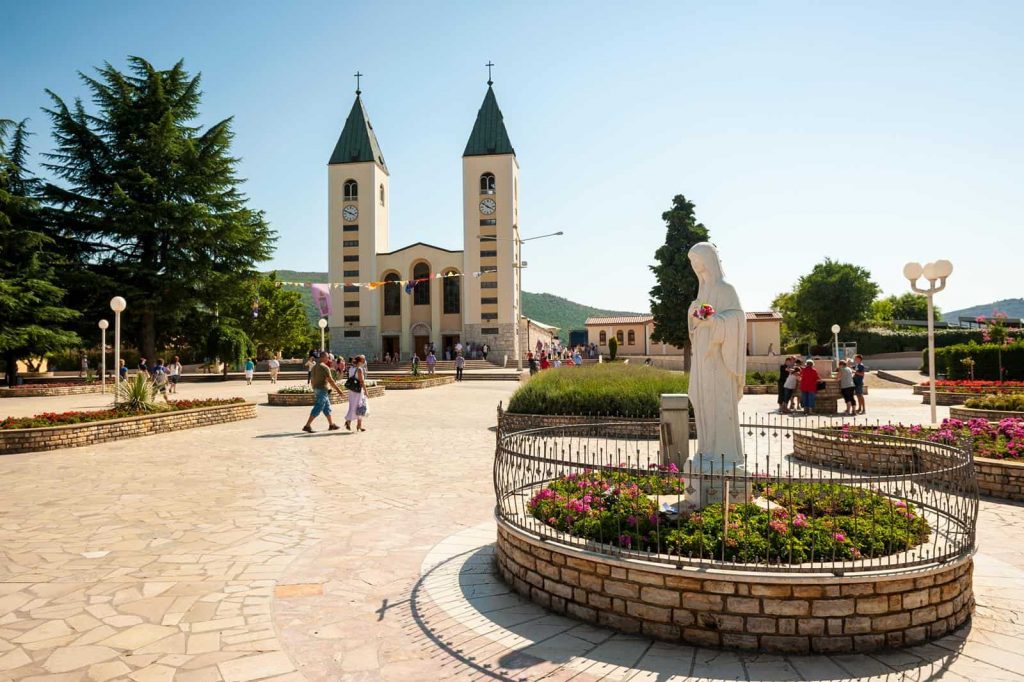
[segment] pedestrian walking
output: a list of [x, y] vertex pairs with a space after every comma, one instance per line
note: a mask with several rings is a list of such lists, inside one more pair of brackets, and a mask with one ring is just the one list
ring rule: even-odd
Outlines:
[[427, 371], [428, 375], [432, 375], [435, 373], [436, 357], [433, 351], [429, 351], [426, 358]]
[[151, 371], [151, 375], [155, 391], [164, 398], [165, 402], [169, 402], [167, 395], [168, 389], [168, 373], [162, 359], [157, 359], [156, 363]]
[[355, 356], [347, 371], [348, 375], [345, 386], [348, 391], [348, 410], [346, 415], [345, 424], [346, 429], [351, 430], [351, 423], [355, 420], [357, 431], [362, 432], [367, 430], [363, 427], [363, 419], [370, 413], [366, 399], [365, 370], [365, 356]]
[[177, 393], [177, 386], [183, 369], [179, 356], [174, 356], [173, 362], [168, 365], [169, 381], [169, 392], [175, 394]]
[[150, 371], [146, 358], [140, 356], [140, 360], [138, 366], [138, 371], [147, 375], [149, 375]]
[[313, 368], [316, 366], [319, 352], [315, 351], [311, 351], [310, 355], [304, 365], [307, 370], [307, 385], [311, 385], [312, 373]]
[[819, 390], [820, 375], [814, 367], [813, 360], [809, 359], [805, 364], [800, 375], [800, 382], [801, 400], [805, 414], [811, 414], [815, 406], [816, 394]]
[[118, 373], [121, 381], [127, 380], [128, 370], [125, 360], [121, 359], [119, 364]]
[[87, 355], [83, 352], [81, 356], [80, 367], [80, 377], [84, 377], [88, 375], [89, 363]]
[[838, 371], [840, 383], [840, 388], [846, 407], [845, 415], [852, 415], [856, 414], [854, 373], [845, 360], [840, 360], [838, 364]]
[[482, 356], [485, 361], [487, 360], [487, 357], [490, 351], [489, 345], [486, 343], [484, 343], [481, 349]]
[[856, 354], [854, 357], [853, 378], [854, 376], [854, 391], [857, 403], [857, 413], [862, 415], [866, 413], [865, 405], [864, 386], [864, 381], [867, 369], [864, 364], [862, 355]]
[[326, 353], [315, 353], [310, 359], [316, 361], [310, 371], [310, 384], [313, 389], [315, 402], [308, 419], [302, 431], [309, 433], [313, 433], [312, 421], [323, 412], [329, 424], [328, 430], [336, 430], [340, 428], [333, 422], [330, 398], [330, 389], [334, 388], [341, 396], [342, 390], [335, 382], [327, 365], [328, 358]]
[[456, 377], [456, 382], [461, 382], [463, 378], [463, 372], [465, 364], [465, 358], [460, 354], [458, 354], [455, 359]]
[[277, 382], [280, 369], [280, 361], [276, 357], [272, 356], [268, 362], [268, 366], [270, 378], [272, 384], [276, 384]]
[[532, 352], [528, 352], [527, 356], [529, 371], [531, 376], [536, 374], [538, 370], [538, 364], [536, 358]]
[[244, 365], [244, 369], [245, 377], [247, 385], [251, 385], [253, 380], [255, 367], [255, 363], [253, 358], [247, 358]]
[[787, 406], [788, 400], [786, 396], [786, 383], [791, 375], [795, 358], [789, 355], [779, 369], [778, 390], [778, 396], [777, 396], [779, 412], [784, 413], [788, 412]]

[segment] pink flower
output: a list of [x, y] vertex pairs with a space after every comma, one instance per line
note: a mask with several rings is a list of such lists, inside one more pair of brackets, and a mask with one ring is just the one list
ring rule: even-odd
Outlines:
[[837, 532], [833, 534], [833, 539], [838, 542], [842, 543], [847, 541], [846, 535], [841, 532]]
[[809, 524], [807, 522], [807, 518], [803, 513], [798, 513], [793, 517], [792, 523], [794, 527], [805, 527]]
[[788, 527], [784, 521], [778, 520], [777, 519], [769, 522], [769, 526], [771, 530], [779, 534], [785, 535], [788, 531]]
[[619, 535], [618, 541], [619, 545], [626, 548], [631, 548], [632, 543], [632, 539], [630, 535], [626, 534]]

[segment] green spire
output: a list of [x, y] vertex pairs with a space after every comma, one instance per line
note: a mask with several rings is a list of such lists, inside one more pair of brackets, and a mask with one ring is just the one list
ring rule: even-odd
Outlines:
[[340, 136], [329, 161], [331, 165], [336, 164], [355, 163], [371, 161], [377, 163], [384, 171], [388, 172], [378, 143], [358, 90], [357, 96]]
[[489, 81], [489, 87], [478, 113], [475, 123], [464, 152], [464, 156], [515, 154], [503, 121], [503, 117]]

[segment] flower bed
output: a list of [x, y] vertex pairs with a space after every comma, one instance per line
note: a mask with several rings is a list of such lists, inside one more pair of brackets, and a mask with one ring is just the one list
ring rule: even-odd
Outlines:
[[113, 391], [113, 382], [108, 382], [105, 389], [100, 382], [85, 383], [81, 382], [54, 382], [45, 384], [25, 384], [11, 388], [0, 387], [0, 398], [35, 397], [65, 396], [69, 395], [90, 394]]
[[165, 408], [155, 412], [141, 414], [112, 409], [86, 412], [46, 413], [31, 417], [3, 419], [0, 423], [0, 455], [76, 447], [251, 418], [256, 417], [255, 404], [238, 397], [234, 399], [178, 401], [172, 403], [170, 409]]
[[[312, 406], [315, 401], [312, 389], [307, 386], [289, 387], [274, 393], [269, 393], [267, 404], [271, 406]], [[385, 386], [374, 383], [367, 387], [367, 398], [373, 398], [383, 396], [385, 392]], [[348, 398], [348, 392], [344, 391], [340, 394], [332, 389], [330, 393], [330, 403], [335, 404], [347, 403]]]
[[422, 389], [454, 383], [455, 379], [453, 375], [421, 375], [419, 376], [405, 376], [383, 377], [377, 380], [386, 388], [393, 390], [399, 390]]
[[1024, 458], [1024, 419], [1012, 418], [993, 423], [983, 419], [962, 420], [949, 418], [944, 420], [939, 428], [933, 428], [916, 425], [893, 424], [874, 426], [845, 424], [837, 430], [841, 435], [848, 436], [863, 433], [888, 435], [954, 445], [966, 439], [972, 441], [975, 457], [982, 457], [992, 459], [1015, 459]]
[[911, 504], [864, 489], [825, 483], [761, 485], [755, 492], [768, 502], [768, 507], [753, 503], [730, 504], [728, 538], [724, 537], [723, 505], [714, 503], [677, 521], [670, 521], [651, 496], [683, 494], [687, 485], [673, 464], [657, 473], [643, 475], [594, 471], [581, 475], [569, 474], [550, 483], [531, 498], [527, 507], [532, 515], [549, 526], [572, 535], [625, 548], [686, 556], [721, 556], [730, 561], [754, 563], [770, 558], [775, 563], [803, 563], [815, 557], [829, 557], [835, 560], [873, 558], [905, 551], [927, 540], [931, 528]]
[[[1018, 381], [994, 381], [972, 380], [936, 380], [936, 393], [977, 394], [981, 395], [992, 394], [1024, 394], [1024, 382]], [[925, 381], [915, 387], [915, 392], [929, 393], [930, 382]]]
[[964, 404], [968, 408], [979, 410], [984, 410], [1004, 412], [1017, 412], [1024, 413], [1024, 394], [1016, 394], [1014, 395], [992, 395], [970, 399]]

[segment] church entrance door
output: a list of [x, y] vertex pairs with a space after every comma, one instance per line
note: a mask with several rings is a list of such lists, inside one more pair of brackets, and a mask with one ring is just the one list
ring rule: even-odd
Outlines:
[[414, 352], [418, 355], [421, 360], [426, 360], [426, 355], [425, 349], [429, 342], [429, 336], [425, 335], [416, 335], [414, 338]]
[[444, 355], [444, 359], [450, 360], [454, 360], [456, 344], [460, 342], [460, 335], [442, 335], [442, 347], [441, 351]]
[[396, 336], [382, 336], [382, 351], [381, 355], [382, 359], [386, 355], [393, 357], [400, 352], [400, 337]]

